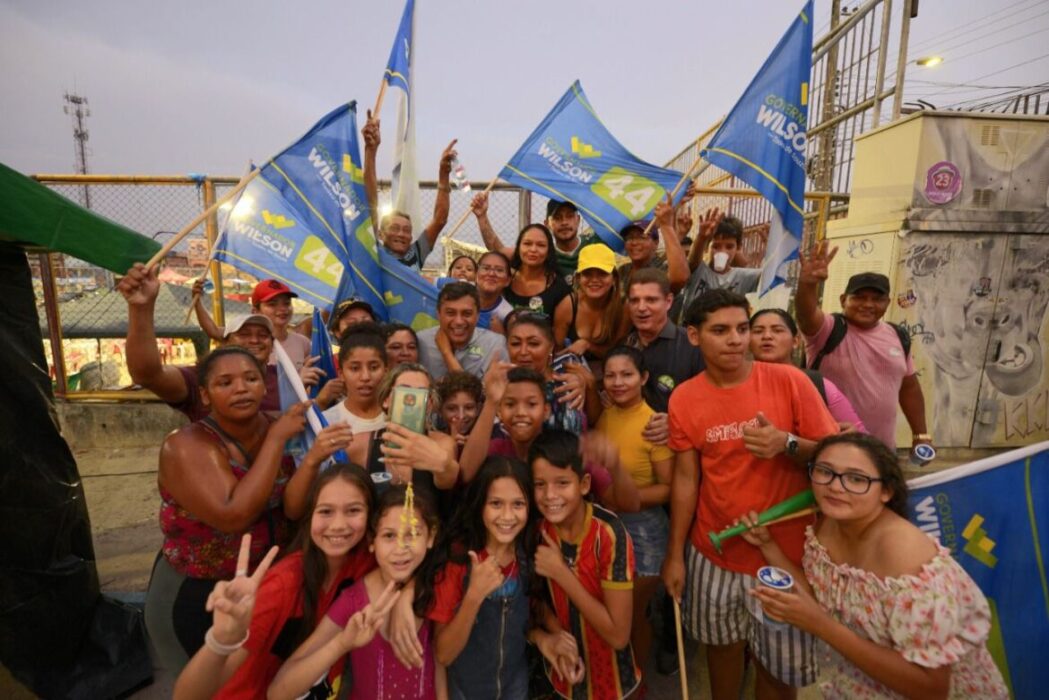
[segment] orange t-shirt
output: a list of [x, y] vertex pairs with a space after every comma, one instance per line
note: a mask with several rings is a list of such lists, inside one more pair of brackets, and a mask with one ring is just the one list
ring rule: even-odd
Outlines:
[[[754, 362], [749, 376], [742, 384], [727, 388], [717, 387], [710, 382], [705, 371], [677, 387], [671, 396], [669, 408], [670, 437], [669, 446], [678, 452], [694, 449], [699, 452], [701, 477], [697, 509], [690, 536], [692, 544], [707, 558], [722, 568], [750, 575], [766, 563], [759, 550], [738, 537], [724, 541], [720, 555], [709, 539], [708, 532], [718, 532], [732, 524], [735, 519], [752, 510], [760, 512], [811, 486], [805, 468], [783, 453], [770, 460], [756, 457], [744, 446], [742, 428], [755, 423], [759, 410], [779, 429], [814, 441], [839, 430], [813, 384], [803, 372], [789, 365]], [[773, 536], [790, 560], [800, 565], [803, 549], [805, 528], [813, 518], [800, 518], [771, 527]]]

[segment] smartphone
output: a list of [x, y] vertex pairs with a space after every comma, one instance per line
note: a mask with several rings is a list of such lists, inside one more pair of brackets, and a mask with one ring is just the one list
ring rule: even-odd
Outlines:
[[426, 429], [429, 393], [428, 389], [399, 386], [393, 389], [389, 413], [389, 422], [397, 424], [419, 434], [425, 434]]

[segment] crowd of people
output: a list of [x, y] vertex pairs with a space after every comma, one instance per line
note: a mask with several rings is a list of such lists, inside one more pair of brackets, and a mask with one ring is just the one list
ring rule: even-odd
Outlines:
[[[146, 622], [158, 660], [178, 674], [175, 697], [532, 698], [644, 698], [647, 669], [677, 670], [674, 607], [681, 603], [684, 631], [705, 646], [712, 697], [737, 700], [750, 664], [758, 698], [795, 697], [797, 688], [818, 682], [825, 697], [1008, 697], [985, 645], [992, 625], [988, 603], [947, 551], [906, 521], [907, 486], [894, 448], [898, 404], [918, 443], [931, 443], [907, 342], [883, 319], [889, 304], [889, 279], [871, 271], [850, 278], [837, 315], [822, 312], [817, 296], [835, 252], [822, 243], [802, 257], [795, 316], [780, 308], [752, 312], [744, 293], [755, 290], [760, 270], [737, 265], [743, 226], [714, 210], [693, 223], [686, 208], [660, 203], [652, 221], [632, 222], [622, 233], [629, 261], [619, 266], [614, 251], [581, 230], [581, 216], [572, 202], [550, 201], [545, 222], [528, 224], [507, 247], [488, 220], [486, 194], [471, 206], [489, 253], [454, 259], [438, 294], [436, 326], [419, 332], [403, 324], [379, 324], [376, 310], [360, 299], [339, 300], [327, 321], [338, 348], [338, 376], [323, 376], [291, 317], [292, 290], [277, 280], [262, 280], [252, 295], [252, 313], [216, 326], [200, 306], [197, 318], [220, 345], [192, 368], [162, 363], [152, 322], [159, 285], [154, 272], [138, 264], [118, 284], [128, 303], [127, 363], [130, 376], [192, 421], [164, 439], [159, 464], [161, 546], [147, 593]], [[445, 221], [453, 143], [442, 155], [435, 217], [417, 239], [409, 216], [392, 211], [378, 225], [379, 242], [407, 265], [421, 267]], [[308, 402], [280, 410], [274, 344], [280, 344], [307, 385], [324, 384], [315, 399], [328, 422], [297, 461], [286, 447], [305, 427]], [[811, 487], [819, 513], [759, 526], [758, 513]], [[407, 389], [426, 396], [423, 428], [399, 423], [393, 399]], [[766, 564], [780, 568], [796, 581], [789, 593], [757, 586], [755, 576]], [[364, 126], [366, 181], [373, 187], [377, 121]], [[715, 545], [709, 535], [739, 522], [749, 527], [743, 536]], [[793, 366], [802, 346], [821, 371]]]

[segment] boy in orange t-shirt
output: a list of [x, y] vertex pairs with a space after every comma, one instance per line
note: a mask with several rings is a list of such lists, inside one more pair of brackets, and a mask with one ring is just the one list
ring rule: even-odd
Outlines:
[[[670, 446], [676, 453], [671, 495], [671, 534], [663, 575], [668, 591], [678, 599], [685, 593], [684, 621], [691, 635], [706, 644], [713, 698], [739, 697], [742, 684], [744, 648], [748, 642], [757, 663], [757, 696], [789, 696], [793, 689], [815, 682], [817, 671], [812, 637], [791, 626], [776, 634], [750, 616], [745, 604], [755, 573], [765, 562], [758, 549], [739, 538], [725, 541], [721, 554], [714, 549], [707, 533], [720, 531], [751, 510], [759, 512], [810, 487], [803, 464], [819, 439], [838, 430], [811, 381], [799, 369], [786, 365], [762, 363], [749, 359], [749, 307], [745, 297], [726, 290], [711, 290], [688, 308], [685, 318], [689, 339], [703, 354], [707, 370], [679, 386], [669, 400]], [[811, 519], [798, 519], [774, 526], [787, 556], [800, 565], [805, 526]]]

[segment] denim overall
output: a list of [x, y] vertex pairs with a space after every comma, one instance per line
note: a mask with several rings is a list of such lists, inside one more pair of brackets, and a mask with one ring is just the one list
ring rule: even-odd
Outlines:
[[[466, 646], [447, 670], [450, 697], [456, 700], [496, 699], [523, 700], [528, 697], [528, 669], [526, 653], [529, 612], [528, 584], [530, 577], [523, 555], [519, 550], [518, 555], [519, 570], [516, 578], [505, 581], [501, 587], [487, 596], [481, 605]], [[469, 571], [464, 579], [463, 590], [469, 589]]]

